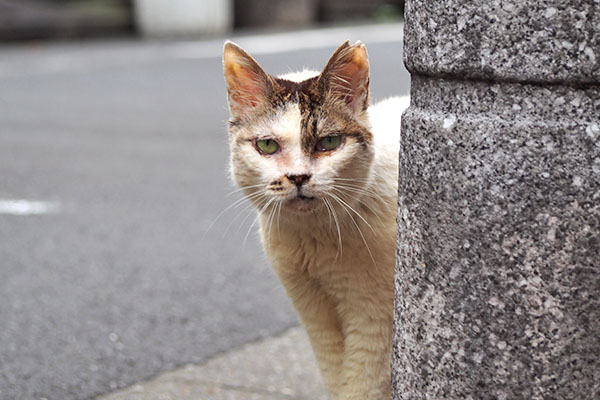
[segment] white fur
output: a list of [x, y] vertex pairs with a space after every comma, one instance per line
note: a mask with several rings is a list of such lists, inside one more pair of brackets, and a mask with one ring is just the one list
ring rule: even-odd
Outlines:
[[372, 129], [377, 147], [380, 148], [383, 146], [393, 146], [397, 150], [399, 145], [400, 125], [401, 120], [398, 115], [410, 105], [410, 96], [404, 96], [402, 97], [391, 97], [381, 101], [369, 107], [368, 111]]
[[279, 78], [288, 80], [296, 82], [301, 82], [305, 80], [313, 77], [319, 75], [319, 72], [313, 70], [305, 69], [304, 70], [296, 72], [292, 72], [282, 75], [279, 76]]

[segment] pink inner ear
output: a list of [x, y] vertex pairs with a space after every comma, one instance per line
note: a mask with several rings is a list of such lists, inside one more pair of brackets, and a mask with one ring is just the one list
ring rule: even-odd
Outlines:
[[254, 108], [258, 106], [265, 94], [265, 89], [254, 72], [247, 69], [238, 64], [228, 77], [231, 100], [237, 104], [240, 108], [249, 107]]
[[359, 93], [360, 89], [359, 87], [361, 78], [361, 74], [358, 67], [350, 62], [337, 71], [333, 79], [332, 90], [336, 93], [343, 96], [347, 104], [350, 104]]
[[343, 98], [345, 102], [354, 112], [358, 111], [362, 106], [362, 102], [364, 101], [365, 87], [368, 77], [368, 70], [360, 67], [353, 63], [348, 63], [336, 70], [334, 76], [332, 77], [331, 88], [332, 92]]
[[325, 80], [325, 86], [331, 96], [345, 102], [349, 109], [354, 114], [364, 110], [368, 105], [369, 64], [365, 46], [359, 42], [354, 45], [350, 46], [347, 40], [333, 54], [326, 66], [322, 74], [321, 78]]

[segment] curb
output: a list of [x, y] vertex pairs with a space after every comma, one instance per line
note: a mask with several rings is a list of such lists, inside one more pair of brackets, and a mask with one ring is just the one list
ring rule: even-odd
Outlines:
[[327, 400], [323, 384], [306, 334], [301, 326], [290, 329], [279, 336], [266, 339], [262, 341], [245, 345], [239, 349], [215, 357], [200, 365], [188, 365], [173, 371], [167, 372], [124, 389], [97, 397], [94, 400]]

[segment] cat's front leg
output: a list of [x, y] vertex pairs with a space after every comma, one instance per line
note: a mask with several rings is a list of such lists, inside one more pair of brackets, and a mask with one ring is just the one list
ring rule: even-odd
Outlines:
[[343, 322], [343, 329], [346, 334], [342, 373], [340, 379], [340, 391], [338, 400], [386, 400], [390, 398], [391, 372], [391, 344], [393, 313], [393, 309], [390, 305], [368, 301], [379, 296], [375, 295], [348, 299], [352, 304], [348, 304], [348, 311]]
[[344, 341], [334, 302], [328, 297], [317, 282], [309, 278], [307, 274], [297, 271], [287, 271], [278, 271], [281, 280], [299, 315], [308, 335], [314, 354], [316, 358], [325, 384], [331, 398], [337, 400], [339, 396], [340, 384], [339, 379], [341, 374], [344, 351]]

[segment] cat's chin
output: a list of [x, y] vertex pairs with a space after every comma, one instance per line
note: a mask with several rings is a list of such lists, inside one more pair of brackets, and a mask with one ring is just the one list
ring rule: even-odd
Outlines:
[[289, 210], [293, 212], [304, 214], [312, 212], [317, 208], [318, 202], [316, 198], [312, 197], [306, 197], [302, 196], [300, 197], [296, 197], [291, 199], [286, 202], [286, 205]]

